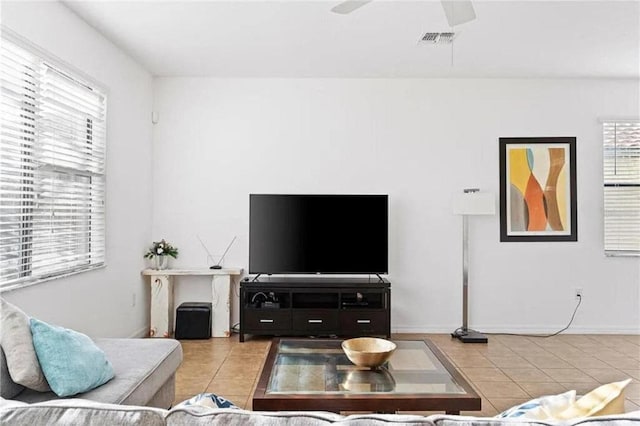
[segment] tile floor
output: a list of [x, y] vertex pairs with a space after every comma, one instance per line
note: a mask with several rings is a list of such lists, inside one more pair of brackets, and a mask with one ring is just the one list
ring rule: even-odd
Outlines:
[[[482, 397], [482, 412], [464, 412], [462, 414], [492, 416], [509, 407], [541, 395], [560, 393], [567, 390], [576, 389], [580, 395], [602, 384], [631, 377], [633, 382], [626, 388], [626, 411], [640, 410], [640, 335], [561, 335], [548, 338], [539, 338], [512, 336], [489, 336], [489, 344], [463, 344], [443, 334], [401, 334], [402, 338], [431, 339], [463, 374]], [[238, 343], [238, 335], [231, 338], [215, 338], [208, 340], [181, 341], [184, 352], [184, 360], [177, 373], [176, 384], [176, 403], [202, 392], [211, 392], [226, 397], [240, 407], [251, 409], [251, 396], [270, 345], [270, 339], [265, 337], [250, 337], [243, 343]]]

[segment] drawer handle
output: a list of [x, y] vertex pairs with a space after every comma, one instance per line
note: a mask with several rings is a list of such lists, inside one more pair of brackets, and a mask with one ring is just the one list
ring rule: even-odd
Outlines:
[[272, 323], [275, 321], [272, 319], [260, 319], [259, 323]]
[[358, 319], [357, 322], [359, 324], [370, 324], [371, 322], [371, 320], [367, 319]]
[[321, 319], [310, 319], [309, 318], [308, 323], [323, 323], [323, 320]]

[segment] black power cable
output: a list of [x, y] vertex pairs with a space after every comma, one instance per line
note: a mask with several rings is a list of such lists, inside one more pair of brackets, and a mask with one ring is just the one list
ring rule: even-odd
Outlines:
[[582, 296], [577, 294], [578, 301], [573, 313], [569, 322], [565, 327], [558, 331], [550, 334], [530, 334], [508, 333], [489, 333], [481, 332], [482, 334], [491, 335], [497, 335], [518, 336], [527, 337], [546, 338], [555, 336], [561, 333], [569, 328], [573, 322], [578, 309], [581, 304], [582, 300]]

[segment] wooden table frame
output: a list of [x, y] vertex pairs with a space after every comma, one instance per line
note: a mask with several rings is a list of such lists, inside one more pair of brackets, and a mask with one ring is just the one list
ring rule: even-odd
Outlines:
[[[481, 411], [481, 399], [471, 386], [430, 340], [422, 340], [461, 387], [465, 390], [466, 394], [426, 394], [422, 393], [408, 394], [389, 394], [385, 393], [375, 394], [335, 394], [329, 393], [325, 395], [316, 393], [310, 394], [270, 394], [266, 391], [276, 357], [280, 338], [275, 338], [272, 342], [270, 350], [264, 364], [252, 401], [252, 410], [263, 411], [328, 411], [332, 412], [351, 411], [366, 411], [392, 413], [399, 411], [444, 411], [448, 414], [458, 415], [462, 410], [469, 411]], [[416, 339], [393, 339], [397, 340], [418, 340]]]

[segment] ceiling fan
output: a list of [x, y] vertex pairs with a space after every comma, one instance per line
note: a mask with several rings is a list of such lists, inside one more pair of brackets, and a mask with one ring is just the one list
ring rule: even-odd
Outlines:
[[[471, 0], [441, 0], [441, 1], [449, 26], [452, 27], [474, 20], [476, 17], [474, 9]], [[340, 14], [348, 14], [372, 1], [373, 0], [346, 0], [333, 7], [330, 11]]]

